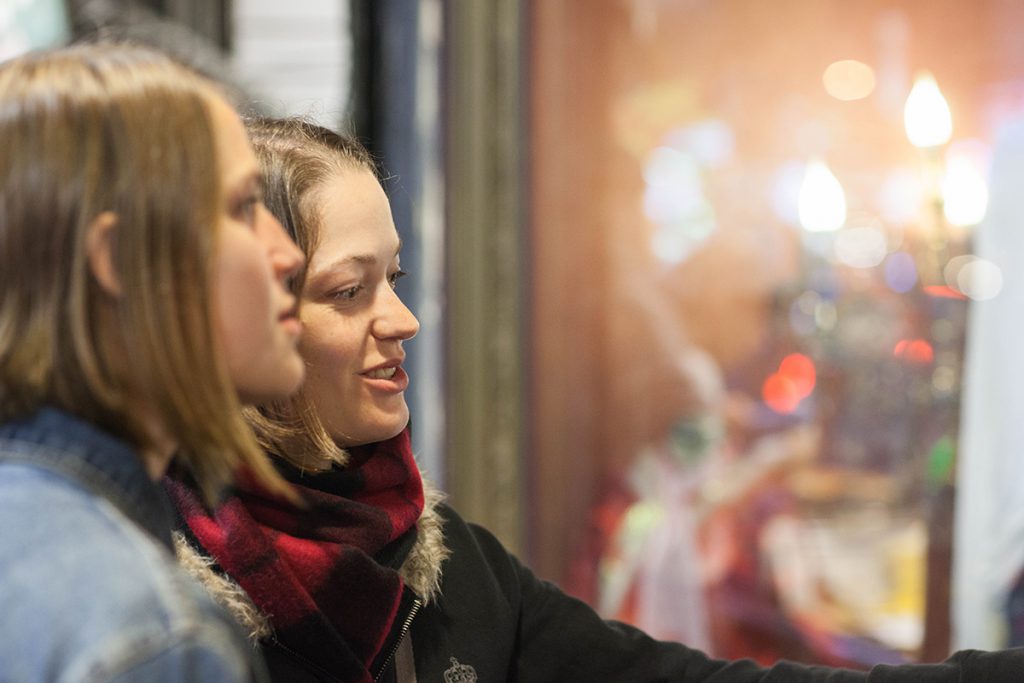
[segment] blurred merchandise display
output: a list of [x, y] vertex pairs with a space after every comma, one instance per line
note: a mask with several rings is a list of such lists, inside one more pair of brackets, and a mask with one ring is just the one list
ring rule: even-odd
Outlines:
[[[988, 443], [983, 447], [960, 427], [979, 410], [969, 391], [1004, 397], [1007, 406], [1024, 404], [1010, 376], [974, 374], [971, 352], [1010, 369], [1016, 337], [976, 325], [998, 305], [1022, 313], [1010, 271], [1024, 259], [1021, 244], [994, 250], [992, 236], [1016, 229], [994, 184], [993, 159], [1007, 158], [1003, 132], [1024, 113], [1024, 52], [1010, 36], [1024, 10], [1005, 2], [808, 2], [635, 2], [601, 8], [579, 22], [552, 7], [536, 17], [534, 145], [542, 157], [535, 162], [533, 250], [538, 256], [533, 340], [550, 360], [535, 372], [538, 489], [565, 475], [549, 450], [560, 422], [597, 433], [581, 454], [594, 468], [583, 489], [539, 505], [537, 532], [541, 568], [609, 616], [636, 623], [659, 637], [684, 640], [726, 657], [786, 658], [857, 667], [879, 662], [942, 659], [953, 645], [995, 648], [1007, 643], [953, 627], [953, 581], [971, 562], [954, 554], [954, 523], [975, 538], [1020, 539], [1024, 513], [958, 519], [957, 483], [965, 469], [992, 474], [1024, 446], [1006, 416], [996, 425], [985, 415]], [[1006, 604], [1024, 558], [1015, 553], [998, 576], [975, 576], [993, 590], [976, 603], [1006, 623], [1022, 611]], [[720, 397], [710, 404], [691, 400], [697, 379], [674, 358], [705, 354], [720, 375]], [[558, 129], [586, 111], [606, 112], [564, 141]], [[574, 268], [572, 258], [551, 269], [570, 243], [600, 268]], [[558, 315], [573, 320], [576, 344], [570, 347], [555, 339]], [[571, 563], [559, 562], [554, 537], [578, 550]], [[593, 207], [562, 201], [558, 193], [582, 192], [593, 198]], [[587, 388], [587, 405], [573, 405], [562, 387]], [[554, 25], [574, 38], [566, 42], [587, 54], [574, 53], [554, 41]], [[989, 510], [978, 489], [972, 490], [969, 508]], [[557, 296], [570, 281], [587, 285]]]

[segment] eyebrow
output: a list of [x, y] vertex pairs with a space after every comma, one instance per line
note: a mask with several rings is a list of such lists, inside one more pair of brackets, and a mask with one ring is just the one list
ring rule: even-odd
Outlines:
[[263, 176], [258, 169], [253, 169], [252, 171], [241, 176], [237, 180], [233, 180], [230, 184], [228, 192], [234, 195], [244, 194], [252, 190], [254, 190], [262, 195], [264, 188]]
[[[310, 277], [315, 279], [327, 275], [336, 270], [338, 270], [349, 264], [353, 263], [361, 265], [373, 265], [377, 264], [379, 260], [377, 256], [373, 254], [354, 254], [336, 261], [314, 273], [310, 273]], [[403, 243], [401, 238], [395, 251], [395, 256], [397, 257], [401, 249]]]

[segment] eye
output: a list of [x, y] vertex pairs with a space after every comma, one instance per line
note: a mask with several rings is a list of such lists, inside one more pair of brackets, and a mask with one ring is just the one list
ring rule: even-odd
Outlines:
[[235, 212], [239, 219], [249, 225], [254, 225], [257, 208], [262, 200], [256, 195], [251, 195], [242, 200], [236, 208]]
[[399, 270], [389, 276], [388, 281], [392, 289], [396, 289], [399, 280], [407, 275], [407, 271]]
[[341, 290], [337, 291], [329, 295], [332, 300], [341, 301], [352, 301], [365, 287], [360, 284]]

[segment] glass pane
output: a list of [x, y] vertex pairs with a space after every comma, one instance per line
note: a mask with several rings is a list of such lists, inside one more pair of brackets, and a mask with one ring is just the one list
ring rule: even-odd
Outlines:
[[1008, 1], [852, 2], [821, 0], [610, 1], [534, 3], [531, 10], [532, 414], [532, 561], [537, 569], [610, 616], [637, 623], [658, 637], [682, 640], [722, 656], [796, 659], [851, 666], [945, 656], [950, 644], [951, 529], [969, 310], [999, 299], [1007, 264], [979, 243], [979, 230], [1004, 230], [986, 217], [1004, 135], [1024, 109], [1024, 51], [1016, 35], [1024, 8]]

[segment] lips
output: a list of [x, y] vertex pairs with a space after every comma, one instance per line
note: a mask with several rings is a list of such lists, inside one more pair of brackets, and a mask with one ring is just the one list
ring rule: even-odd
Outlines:
[[376, 389], [391, 393], [403, 392], [407, 388], [409, 381], [408, 376], [402, 368], [400, 360], [395, 360], [363, 371], [360, 375], [367, 380], [368, 384]]
[[279, 314], [278, 321], [282, 328], [290, 335], [298, 339], [302, 331], [302, 324], [298, 316], [298, 308], [297, 303], [293, 305]]
[[285, 320], [298, 317], [298, 302], [293, 299], [291, 305], [282, 311], [279, 315], [279, 320]]

